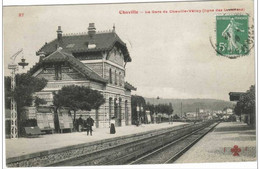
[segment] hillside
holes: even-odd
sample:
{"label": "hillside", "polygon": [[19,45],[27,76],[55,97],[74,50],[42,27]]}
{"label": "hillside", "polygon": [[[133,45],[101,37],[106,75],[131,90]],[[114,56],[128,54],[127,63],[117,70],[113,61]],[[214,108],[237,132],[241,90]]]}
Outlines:
{"label": "hillside", "polygon": [[205,109],[218,110],[222,110],[227,107],[231,107],[231,108],[235,106],[235,103],[233,102],[221,100],[211,99],[161,99],[149,98],[145,98],[147,104],[148,102],[151,104],[167,104],[172,103],[174,110],[174,114],[176,114],[180,115],[181,113],[181,102],[182,104],[182,112],[195,112],[196,110],[196,108]]}

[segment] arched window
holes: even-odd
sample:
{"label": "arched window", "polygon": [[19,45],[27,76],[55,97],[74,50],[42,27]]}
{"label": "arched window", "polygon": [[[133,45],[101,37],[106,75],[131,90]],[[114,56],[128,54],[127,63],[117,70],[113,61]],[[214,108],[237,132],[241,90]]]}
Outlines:
{"label": "arched window", "polygon": [[117,73],[115,69],[115,85],[117,85]]}
{"label": "arched window", "polygon": [[55,80],[61,80],[62,78],[62,76],[61,65],[55,65]]}
{"label": "arched window", "polygon": [[126,125],[130,124],[128,122],[129,119],[128,118],[128,103],[126,99],[125,102],[125,121]]}
{"label": "arched window", "polygon": [[122,102],[122,98],[119,98],[118,109],[118,126],[121,126],[122,114],[122,109],[121,111],[122,105],[121,106]]}
{"label": "arched window", "polygon": [[118,116],[118,103],[116,102],[118,102],[116,98],[114,100],[114,117],[117,118]]}
{"label": "arched window", "polygon": [[113,84],[112,83],[112,71],[110,67],[109,72],[109,83]]}
{"label": "arched window", "polygon": [[112,106],[113,102],[112,104],[112,98],[109,98],[109,122],[111,120],[112,110]]}
{"label": "arched window", "polygon": [[121,73],[120,71],[119,74],[119,85],[122,86]]}

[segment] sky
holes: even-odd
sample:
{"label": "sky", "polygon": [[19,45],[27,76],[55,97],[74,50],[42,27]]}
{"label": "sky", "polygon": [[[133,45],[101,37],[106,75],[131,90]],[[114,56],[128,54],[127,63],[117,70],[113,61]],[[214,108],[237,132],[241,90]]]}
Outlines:
{"label": "sky", "polygon": [[[161,98],[211,98],[225,100],[229,100],[228,93],[232,91],[245,92],[251,85],[255,84],[255,64],[254,49],[250,51],[249,55],[235,59],[231,59],[217,55],[210,43],[210,37],[215,43],[216,33],[216,15],[232,14],[236,12],[202,12],[204,8],[208,10],[215,9],[244,8],[243,14],[249,13],[249,25],[253,25],[253,1],[248,1],[235,1],[225,2],[221,1],[205,2],[188,2],[154,3],[122,4],[76,5],[5,7],[3,9],[3,29],[4,35],[3,40],[5,76],[10,74],[7,66],[10,61],[10,57],[20,49],[23,48],[23,53],[17,57],[16,62],[20,61],[21,56],[24,56],[29,65],[26,69],[19,69],[19,73],[25,72],[39,61],[39,57],[35,54],[45,43],[54,40],[57,35],[56,31],[58,26],[61,26],[63,33],[76,33],[87,32],[88,24],[95,23],[97,31],[111,30],[114,23],[119,36],[127,45],[132,61],[126,64],[126,80],[138,89],[132,93],[147,97],[154,98],[158,96]],[[170,10],[201,10],[201,12],[191,13],[169,13]],[[139,14],[120,14],[120,11],[134,11],[139,11]],[[154,13],[146,14],[145,11],[168,11],[168,13]]]}

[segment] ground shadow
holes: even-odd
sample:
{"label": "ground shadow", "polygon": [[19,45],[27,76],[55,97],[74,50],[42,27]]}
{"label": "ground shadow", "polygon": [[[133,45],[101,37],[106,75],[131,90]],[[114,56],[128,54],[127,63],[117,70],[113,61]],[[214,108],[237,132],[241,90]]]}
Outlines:
{"label": "ground shadow", "polygon": [[219,127],[214,130],[214,132],[219,132],[234,131],[243,131],[250,130],[254,130],[256,129],[250,126],[244,125],[240,125],[238,126],[225,126]]}
{"label": "ground shadow", "polygon": [[[254,147],[249,146],[247,147],[239,147],[241,151],[239,153],[239,157],[243,157],[252,158],[252,160],[248,159],[246,161],[254,161],[254,160],[256,157],[256,148]],[[220,149],[212,151],[208,151],[209,153],[214,154],[218,154],[220,156],[233,156],[233,152],[232,154],[231,149],[234,147],[225,147],[225,151],[223,146],[223,149]],[[243,161],[244,161],[246,160],[244,159],[240,159]],[[237,156],[234,156],[234,160],[236,157]],[[232,162],[231,160],[230,162]]]}
{"label": "ground shadow", "polygon": [[255,130],[251,130],[247,131],[249,130],[245,130],[243,131],[238,131],[224,132],[219,132],[215,134],[219,134],[224,135],[232,134],[237,133],[235,134],[244,135],[256,135],[256,131]]}
{"label": "ground shadow", "polygon": [[223,140],[239,141],[255,141],[256,140],[256,136],[238,136],[240,137],[235,137],[223,138]]}

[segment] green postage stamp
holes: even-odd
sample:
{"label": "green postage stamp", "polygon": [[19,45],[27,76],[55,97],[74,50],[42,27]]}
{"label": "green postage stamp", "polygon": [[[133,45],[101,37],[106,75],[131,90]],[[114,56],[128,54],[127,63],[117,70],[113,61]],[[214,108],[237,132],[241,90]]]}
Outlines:
{"label": "green postage stamp", "polygon": [[248,32],[248,16],[246,15],[224,15],[222,16],[216,16],[216,33],[217,51],[220,55],[228,57],[234,57],[246,55],[249,53],[249,48],[248,37],[249,39]]}

